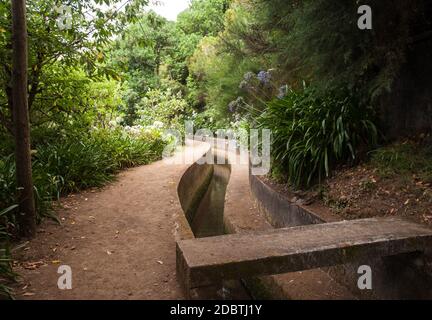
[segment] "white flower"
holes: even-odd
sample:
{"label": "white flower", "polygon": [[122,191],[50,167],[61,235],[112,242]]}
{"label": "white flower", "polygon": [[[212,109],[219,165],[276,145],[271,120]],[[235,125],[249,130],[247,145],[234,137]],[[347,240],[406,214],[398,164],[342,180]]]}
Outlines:
{"label": "white flower", "polygon": [[164,127],[164,124],[163,123],[159,121],[155,121],[153,124],[154,129],[155,128],[158,128],[159,129]]}

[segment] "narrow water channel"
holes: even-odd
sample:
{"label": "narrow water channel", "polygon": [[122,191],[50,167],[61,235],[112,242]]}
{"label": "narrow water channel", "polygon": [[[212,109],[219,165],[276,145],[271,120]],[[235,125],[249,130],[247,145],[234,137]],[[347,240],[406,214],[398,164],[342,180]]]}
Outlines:
{"label": "narrow water channel", "polygon": [[[227,164],[202,165],[194,164],[184,175],[179,186],[179,196],[181,204],[193,233],[196,238],[211,237],[225,234],[224,216],[225,196],[231,173],[231,166]],[[234,281],[224,281],[219,285],[206,288],[202,288],[197,291],[199,298],[206,299],[245,300],[253,299],[250,294],[239,279]]]}

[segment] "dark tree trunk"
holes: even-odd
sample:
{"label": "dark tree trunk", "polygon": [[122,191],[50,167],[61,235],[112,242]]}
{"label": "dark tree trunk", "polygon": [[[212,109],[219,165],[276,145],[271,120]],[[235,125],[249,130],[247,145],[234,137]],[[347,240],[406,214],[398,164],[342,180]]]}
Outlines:
{"label": "dark tree trunk", "polygon": [[34,237],[36,230],[36,214],[33,189],[31,164],[30,133],[28,102],[28,89],[27,85],[28,79],[28,50],[27,35],[26,12],[26,4],[25,0],[12,0],[12,25],[13,47],[12,94],[13,116],[15,136],[16,174],[17,178],[19,209],[18,219],[20,232],[23,237]]}

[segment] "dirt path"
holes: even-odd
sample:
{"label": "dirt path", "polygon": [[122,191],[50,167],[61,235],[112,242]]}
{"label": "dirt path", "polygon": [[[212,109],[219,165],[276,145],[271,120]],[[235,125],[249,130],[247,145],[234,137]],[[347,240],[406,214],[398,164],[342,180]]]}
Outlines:
{"label": "dirt path", "polygon": [[[61,201],[63,208],[58,210],[58,214],[62,221],[62,227],[48,221],[42,224],[36,238],[14,253],[19,262],[15,270],[23,277],[15,288],[17,299],[182,299],[183,295],[176,281],[175,274],[175,218],[181,211],[176,192],[177,183],[188,165],[168,165],[162,161],[153,164],[124,171],[118,177],[117,181],[100,190],[94,190],[71,196]],[[59,290],[57,284],[60,275],[57,271],[60,265],[69,265],[72,269],[73,290]],[[192,153],[192,148],[187,148],[188,153]],[[204,150],[204,145],[197,148]]]}
{"label": "dirt path", "polygon": [[[172,165],[160,161],[155,163],[122,172],[115,182],[100,190],[90,190],[61,200],[61,208],[57,212],[62,222],[61,226],[49,221],[44,222],[39,229],[37,237],[14,252],[17,263],[15,270],[23,277],[15,287],[16,298],[23,299],[185,299],[176,279],[175,268],[175,238],[181,235],[182,227],[177,234],[178,215],[183,214],[177,195],[177,185],[190,164]],[[225,223],[231,232],[251,232],[272,228],[254,204],[249,191],[248,165],[233,165],[225,203]],[[269,277],[270,285],[281,298],[304,299],[352,299],[351,295],[321,270],[307,271]],[[57,283],[60,276],[57,271],[62,264],[72,267],[73,290],[59,290]],[[197,160],[209,149],[206,143],[196,143],[194,147],[186,147],[185,152],[192,162]]]}

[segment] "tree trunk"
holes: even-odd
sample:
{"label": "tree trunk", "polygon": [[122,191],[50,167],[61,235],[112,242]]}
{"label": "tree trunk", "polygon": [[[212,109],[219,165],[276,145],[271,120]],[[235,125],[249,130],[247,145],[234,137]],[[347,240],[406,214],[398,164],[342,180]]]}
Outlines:
{"label": "tree trunk", "polygon": [[15,138],[16,172],[17,179],[19,210],[18,218],[20,233],[22,237],[33,237],[36,232],[36,214],[33,189],[31,161],[29,116],[28,105],[28,88],[27,84],[28,80],[28,51],[27,34],[26,11],[26,4],[25,0],[12,0],[12,26],[13,48],[12,93],[13,115]]}

